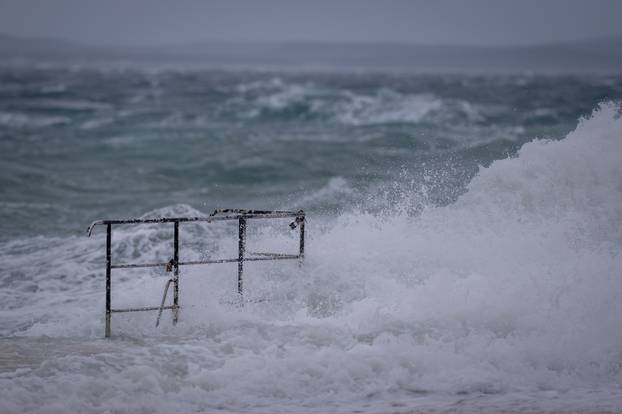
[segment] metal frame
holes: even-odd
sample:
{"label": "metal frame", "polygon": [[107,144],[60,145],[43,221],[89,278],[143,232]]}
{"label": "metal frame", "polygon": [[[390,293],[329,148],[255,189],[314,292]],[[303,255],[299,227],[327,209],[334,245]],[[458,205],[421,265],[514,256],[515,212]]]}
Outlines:
{"label": "metal frame", "polygon": [[[105,325],[105,337],[111,337],[111,321],[112,313],[148,311],[159,311],[156,323],[157,327],[164,308],[173,312],[173,324],[177,323],[179,316],[179,270],[180,266],[228,263],[238,263],[238,295],[243,296],[243,280],[244,262],[274,260],[303,260],[305,244],[305,214],[302,209],[296,212],[288,211],[275,211],[228,209],[220,209],[205,217],[186,217],[118,220],[101,220],[93,222],[88,228],[87,233],[89,238],[95,226],[102,225],[106,226],[106,302]],[[174,227],[173,246],[173,258],[167,263],[136,263],[112,264],[111,246],[112,242],[112,226],[126,224],[147,224],[150,223],[173,223]],[[209,222],[238,220],[238,258],[230,258],[179,262],[179,223],[198,222]],[[166,284],[161,306],[117,309],[111,308],[111,269],[161,267],[165,267],[167,271],[173,271],[173,276]],[[247,220],[254,219],[275,219],[278,218],[295,218],[289,225],[292,230],[299,227],[299,254],[270,253],[258,253],[246,252],[246,238]],[[164,306],[169,286],[173,283],[173,305]]]}

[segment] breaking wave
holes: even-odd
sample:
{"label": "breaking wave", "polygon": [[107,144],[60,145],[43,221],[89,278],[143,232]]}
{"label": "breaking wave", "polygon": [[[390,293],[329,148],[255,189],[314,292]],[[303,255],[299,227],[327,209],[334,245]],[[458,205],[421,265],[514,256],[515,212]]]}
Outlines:
{"label": "breaking wave", "polygon": [[[421,401],[423,408],[430,395],[510,395],[519,392],[526,407],[544,393],[565,393],[555,409],[572,400],[572,407],[615,409],[622,379],[622,336],[619,319],[622,309],[622,168],[618,158],[622,148],[622,121],[618,105],[603,104],[562,141],[536,140],[523,146],[516,157],[501,160],[481,169],[457,202],[444,207],[425,207],[416,215],[405,214],[406,208],[381,215],[350,213],[332,218],[308,218],[309,242],[305,265],[249,267],[247,294],[270,299],[236,309],[222,300],[234,287],[234,269],[183,271],[183,302],[196,307],[182,313],[182,323],[154,331],[152,316],[115,317],[115,333],[144,339],[118,341],[112,345],[94,344],[90,352],[64,353],[26,372],[5,373],[0,379],[0,400],[5,412],[31,411],[40,403],[67,394],[63,408],[95,413],[110,402],[110,409],[128,413],[139,407],[168,412],[171,398],[187,410],[223,409],[237,411],[264,406],[272,412],[285,412],[296,402],[304,407],[332,404],[342,412],[372,396],[384,396],[379,411],[387,411],[395,401]],[[102,335],[102,235],[90,240],[79,237],[64,239],[38,238],[4,243],[0,249],[4,336],[70,336],[89,339]],[[115,258],[134,261],[167,260],[170,255],[170,229],[155,226],[115,232]],[[184,230],[187,255],[195,257],[227,255],[235,250],[235,228],[196,225]],[[159,269],[150,274],[127,274],[115,279],[115,299],[121,305],[150,305],[160,297],[166,273]],[[248,239],[263,250],[280,249],[296,238],[286,229],[256,228]],[[183,204],[150,213],[155,215],[202,214]],[[336,177],[322,190],[333,195],[343,193],[347,183]],[[84,394],[102,375],[106,378],[100,392]],[[35,355],[40,342],[20,342]],[[55,347],[80,348],[80,344],[55,342]],[[609,400],[600,399],[605,389]]]}
{"label": "breaking wave", "polygon": [[64,125],[72,122],[69,118],[62,116],[40,116],[28,115],[23,113],[13,112],[0,112],[0,125],[9,128],[41,128],[59,125]]}
{"label": "breaking wave", "polygon": [[289,117],[293,119],[326,119],[346,125],[356,126],[399,123],[411,123],[447,121],[475,122],[483,120],[483,116],[479,109],[465,101],[456,99],[442,99],[429,93],[405,94],[386,88],[371,90],[366,93],[356,92],[346,89],[328,89],[317,86],[310,82],[304,83],[286,82],[279,78],[240,84],[235,87],[236,96],[229,99],[227,105],[230,111],[243,119],[271,119],[275,117]]}

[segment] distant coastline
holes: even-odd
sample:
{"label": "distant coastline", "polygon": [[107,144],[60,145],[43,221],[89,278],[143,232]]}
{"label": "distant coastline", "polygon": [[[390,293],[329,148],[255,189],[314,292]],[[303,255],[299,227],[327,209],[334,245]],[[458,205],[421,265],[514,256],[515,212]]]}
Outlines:
{"label": "distant coastline", "polygon": [[523,72],[588,73],[592,72],[609,73],[622,73],[622,37],[599,38],[572,42],[517,46],[473,46],[425,45],[398,43],[332,43],[310,42],[238,42],[210,41],[181,44],[138,46],[92,45],[53,38],[25,38],[0,34],[0,57],[4,62],[19,60],[25,61],[78,62],[107,61],[121,61],[140,64],[185,64],[243,66],[255,65],[290,68],[313,67],[375,69],[402,69],[418,71],[444,71]]}

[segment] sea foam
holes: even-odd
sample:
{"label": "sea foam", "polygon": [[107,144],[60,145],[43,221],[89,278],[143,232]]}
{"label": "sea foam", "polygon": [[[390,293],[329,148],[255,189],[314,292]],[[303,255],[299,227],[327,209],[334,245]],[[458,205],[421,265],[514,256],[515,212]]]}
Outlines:
{"label": "sea foam", "polygon": [[[544,409],[617,410],[622,400],[622,334],[619,316],[622,312],[622,230],[622,168],[618,158],[622,148],[622,119],[615,104],[603,104],[562,141],[536,140],[524,145],[516,157],[501,160],[481,169],[458,201],[445,207],[426,207],[413,216],[403,207],[384,214],[347,213],[329,220],[308,217],[309,240],[305,265],[249,267],[248,296],[264,295],[270,300],[237,308],[219,300],[234,286],[234,270],[182,270],[182,298],[189,306],[177,328],[167,324],[155,332],[151,315],[115,317],[113,328],[119,338],[111,344],[95,339],[101,336],[103,238],[74,237],[63,240],[40,238],[2,245],[4,299],[19,291],[21,296],[3,311],[3,334],[17,338],[19,351],[29,359],[28,367],[1,374],[0,405],[4,412],[110,412],[211,410],[273,412],[313,412],[322,407],[338,413],[361,409],[369,411],[447,409],[458,403],[467,411]],[[114,233],[114,255],[121,260],[149,261],[170,255],[170,229],[151,226],[139,230],[121,229]],[[235,234],[227,227],[194,226],[185,232],[189,255],[226,255],[235,250]],[[118,276],[114,285],[119,303],[140,305],[158,299],[166,275],[159,273]],[[250,233],[249,242],[268,251],[296,239],[294,234],[260,227]],[[188,206],[174,206],[152,213],[158,215],[197,213]],[[57,352],[37,354],[42,345]],[[23,278],[5,276],[20,271]],[[211,240],[207,247],[198,241]]]}

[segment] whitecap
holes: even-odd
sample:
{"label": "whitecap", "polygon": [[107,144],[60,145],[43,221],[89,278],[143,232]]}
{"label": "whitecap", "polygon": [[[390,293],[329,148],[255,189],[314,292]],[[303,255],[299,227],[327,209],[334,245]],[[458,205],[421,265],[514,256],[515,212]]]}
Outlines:
{"label": "whitecap", "polygon": [[57,116],[30,115],[18,112],[0,112],[0,125],[11,128],[41,128],[58,125],[62,125],[71,123],[71,119],[67,117]]}

